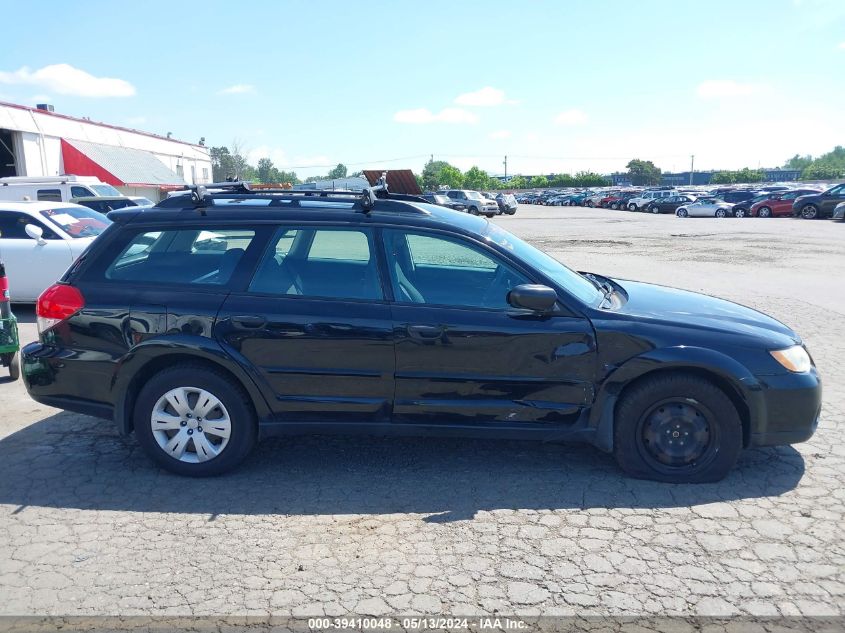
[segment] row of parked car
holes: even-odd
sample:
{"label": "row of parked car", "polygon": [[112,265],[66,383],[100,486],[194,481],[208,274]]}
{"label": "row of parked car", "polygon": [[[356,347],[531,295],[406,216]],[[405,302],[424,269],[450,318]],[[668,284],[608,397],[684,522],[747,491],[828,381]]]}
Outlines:
{"label": "row of parked car", "polygon": [[446,190],[426,193],[421,196],[431,203],[458,211],[466,212],[476,215],[483,215],[489,218],[500,214],[514,215],[518,207],[517,201],[513,194],[500,192],[498,193],[480,192],[472,190]]}
{"label": "row of parked car", "polygon": [[718,188],[708,191],[697,189],[677,189],[669,186],[646,190],[593,190],[569,192],[549,191],[521,194],[516,197],[521,203],[554,206],[583,206],[655,213],[672,213],[681,217],[800,217],[806,219],[828,218],[843,219],[845,196],[845,182],[831,187],[823,191],[810,187],[793,187],[785,185],[768,185],[758,189],[742,188]]}

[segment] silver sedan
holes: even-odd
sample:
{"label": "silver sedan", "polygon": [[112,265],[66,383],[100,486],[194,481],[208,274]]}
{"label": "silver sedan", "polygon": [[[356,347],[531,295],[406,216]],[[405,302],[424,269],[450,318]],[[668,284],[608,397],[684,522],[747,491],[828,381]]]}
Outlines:
{"label": "silver sedan", "polygon": [[700,198],[694,202],[682,205],[677,208],[676,213],[676,217],[713,217],[722,218],[732,216],[732,205],[718,198]]}

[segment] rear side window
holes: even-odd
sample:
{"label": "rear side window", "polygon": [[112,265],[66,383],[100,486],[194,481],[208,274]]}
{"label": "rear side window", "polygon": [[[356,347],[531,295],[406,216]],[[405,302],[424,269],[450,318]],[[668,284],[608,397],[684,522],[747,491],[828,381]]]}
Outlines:
{"label": "rear side window", "polygon": [[285,227],[278,230],[262,260],[249,287],[249,291],[265,294],[351,300],[382,300],[383,295],[374,253],[372,232],[368,230],[317,228],[304,227],[296,228]]}
{"label": "rear side window", "polygon": [[226,229],[204,230],[196,228],[188,229],[143,232],[135,234],[105,271],[105,278],[112,280],[146,282],[159,284],[224,285],[230,280],[238,264],[255,237],[255,231],[247,229]]}
{"label": "rear side window", "polygon": [[37,197],[38,201],[62,202],[61,190],[57,189],[39,189],[37,192]]}
{"label": "rear side window", "polygon": [[71,197],[84,197],[96,195],[85,187],[79,186],[71,186]]}

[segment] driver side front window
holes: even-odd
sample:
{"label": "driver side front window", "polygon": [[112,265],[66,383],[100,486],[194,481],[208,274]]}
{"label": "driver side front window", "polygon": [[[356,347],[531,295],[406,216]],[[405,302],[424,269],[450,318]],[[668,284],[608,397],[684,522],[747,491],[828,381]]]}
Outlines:
{"label": "driver side front window", "polygon": [[384,230],[388,266],[394,297],[397,302],[473,308],[506,309],[510,307],[507,301],[508,292],[517,285],[531,283],[526,277],[475,245],[459,239],[428,234],[414,233],[398,230]]}

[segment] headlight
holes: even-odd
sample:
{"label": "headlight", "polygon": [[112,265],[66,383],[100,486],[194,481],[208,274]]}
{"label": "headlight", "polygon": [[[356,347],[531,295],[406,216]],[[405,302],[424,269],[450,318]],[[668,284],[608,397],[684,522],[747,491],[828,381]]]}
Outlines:
{"label": "headlight", "polygon": [[770,351],[771,356],[790,372],[801,373],[809,371],[812,366],[812,361],[803,346],[797,345],[786,349]]}

